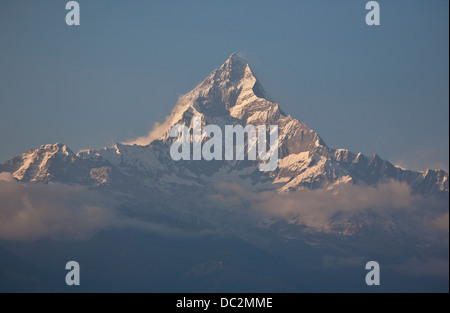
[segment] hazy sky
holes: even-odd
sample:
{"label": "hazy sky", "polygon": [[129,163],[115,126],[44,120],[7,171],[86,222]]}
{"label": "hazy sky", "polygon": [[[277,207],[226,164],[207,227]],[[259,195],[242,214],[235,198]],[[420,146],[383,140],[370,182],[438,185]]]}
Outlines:
{"label": "hazy sky", "polygon": [[365,24],[365,0],[326,0],[292,1],[254,0],[200,1],[196,0],[170,1],[81,0],[81,26],[70,27],[65,24],[65,0],[2,0],[0,6],[0,162],[42,144],[60,142],[67,144],[75,152],[82,148],[97,148],[146,134],[154,122],[164,120],[180,95],[186,93],[223,63],[234,50],[247,60],[266,90],[285,112],[310,125],[330,147],[344,148],[370,155],[376,152],[382,157],[412,169],[441,168],[448,170],[449,158],[449,2],[445,0],[397,0],[381,1],[381,27],[370,27]]}

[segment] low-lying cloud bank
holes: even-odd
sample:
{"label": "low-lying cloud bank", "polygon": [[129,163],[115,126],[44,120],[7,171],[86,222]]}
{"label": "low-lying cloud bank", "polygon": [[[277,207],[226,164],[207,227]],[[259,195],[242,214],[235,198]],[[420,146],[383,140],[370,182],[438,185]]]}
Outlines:
{"label": "low-lying cloud bank", "polygon": [[422,196],[413,194],[408,184],[393,181],[374,186],[367,186],[345,185],[339,186],[332,190],[305,190],[287,194],[269,191],[265,192],[254,192],[245,189],[241,186],[227,183],[221,183],[216,186],[217,192],[208,198],[213,202],[222,207],[235,208],[245,208],[262,218],[269,219],[273,218],[284,219],[290,223],[306,226],[312,230],[330,232],[351,221],[357,224],[365,223],[389,228],[394,218],[396,223],[402,230],[424,236],[434,233],[449,233],[449,219],[448,200]]}
{"label": "low-lying cloud bank", "polygon": [[[260,192],[248,190],[237,184],[221,183],[216,186],[216,192],[206,196],[209,201],[207,206],[210,210],[225,209],[241,223],[254,225],[275,219],[283,220],[292,225],[300,225],[307,230],[329,233],[337,232],[350,234],[362,227],[398,231],[431,239],[439,237],[448,242],[449,222],[448,199],[434,199],[412,194],[408,184],[393,181],[375,186],[361,186],[347,185],[338,187],[332,190],[305,190],[294,193],[283,194],[272,191]],[[169,235],[183,236],[182,231],[160,224],[120,216],[116,209],[119,203],[94,191],[81,186],[71,186],[55,183],[46,184],[17,182],[9,173],[0,173],[0,239],[13,240],[35,240],[43,238],[62,240],[79,240],[88,239],[100,230],[111,226],[128,227]],[[222,220],[225,224],[232,221]]]}
{"label": "low-lying cloud bank", "polygon": [[[368,260],[367,250],[361,244],[361,240],[368,240],[373,254],[383,254],[383,264],[392,263],[387,267],[406,276],[448,278],[449,212],[448,199],[429,197],[413,194],[407,184],[395,181],[391,181],[375,186],[342,185],[332,190],[305,190],[292,193],[279,193],[272,191],[256,192],[235,184],[223,183],[217,185],[215,194],[209,196],[209,200],[216,208],[228,211],[232,215],[242,217],[242,210],[249,217],[260,223],[264,227],[272,227],[276,231],[293,238],[314,238],[343,239],[343,250],[330,250],[330,259],[324,258],[324,267],[362,267]],[[325,234],[340,234],[336,237],[319,237]],[[396,251],[393,247],[404,247],[403,251]],[[328,250],[327,241],[320,241]],[[346,240],[340,235],[347,235]],[[393,241],[391,246],[389,240]]]}
{"label": "low-lying cloud bank", "polygon": [[109,227],[130,228],[140,231],[154,233],[164,236],[182,238],[196,235],[169,226],[163,223],[145,221],[120,215],[117,209],[119,203],[114,200],[82,186],[73,186],[56,183],[43,184],[39,183],[25,183],[17,181],[11,173],[0,173],[0,240],[33,241],[42,239],[63,240],[69,241],[76,240],[87,240],[101,230]]}
{"label": "low-lying cloud bank", "polygon": [[47,185],[35,183],[21,183],[14,180],[9,173],[0,173],[0,239],[13,240],[35,240],[43,238],[50,238],[60,240],[80,240],[87,239],[101,229],[116,223],[117,216],[113,208],[115,203],[93,191],[80,186],[70,186],[56,183],[52,183]]}

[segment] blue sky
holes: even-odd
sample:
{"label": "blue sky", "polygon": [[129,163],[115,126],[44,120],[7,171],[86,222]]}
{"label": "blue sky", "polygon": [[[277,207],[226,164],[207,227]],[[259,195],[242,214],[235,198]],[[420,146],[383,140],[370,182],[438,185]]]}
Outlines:
{"label": "blue sky", "polygon": [[370,155],[376,152],[382,157],[412,169],[441,168],[448,170],[449,156],[449,2],[444,0],[402,0],[379,1],[381,8],[381,27],[370,27],[365,24],[365,1],[357,0],[338,1],[334,0],[283,1],[251,0],[203,1],[153,1],[81,0],[81,26],[70,27],[65,24],[65,0],[47,0],[43,1],[3,0],[0,6],[0,162],[42,144],[60,142],[65,143],[76,152],[79,148],[97,148],[146,134],[155,121],[163,121],[180,95],[191,89],[236,51],[247,60],[266,90],[280,105],[283,110],[311,126],[330,147],[344,148]]}

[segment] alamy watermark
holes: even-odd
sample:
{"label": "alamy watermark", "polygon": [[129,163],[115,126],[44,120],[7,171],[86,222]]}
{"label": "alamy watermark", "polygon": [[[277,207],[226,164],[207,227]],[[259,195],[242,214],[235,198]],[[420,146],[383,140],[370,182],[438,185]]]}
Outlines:
{"label": "alamy watermark", "polygon": [[366,10],[370,10],[366,15],[366,24],[369,26],[380,26],[380,6],[378,2],[376,1],[369,1],[366,5]]}
{"label": "alamy watermark", "polygon": [[[66,10],[70,10],[66,15],[65,21],[68,26],[80,26],[80,4],[76,1],[68,1],[65,6]],[[366,18],[365,20],[367,25],[372,26],[377,25],[375,26],[380,26],[380,4],[376,1],[370,1],[365,5],[366,10],[371,10],[366,14]]]}
{"label": "alamy watermark", "polygon": [[66,15],[65,21],[68,26],[75,26],[73,25],[79,26],[80,24],[80,6],[78,2],[76,1],[68,1],[65,6],[66,10],[70,10]]}
{"label": "alamy watermark", "polygon": [[380,266],[378,262],[376,261],[368,261],[365,267],[366,270],[371,270],[367,273],[365,281],[367,285],[370,286],[379,286],[380,284]]}
{"label": "alamy watermark", "polygon": [[[225,125],[224,130],[224,147],[222,129],[217,125],[212,124],[206,125],[202,130],[202,121],[200,117],[194,117],[192,124],[192,136],[189,128],[185,125],[176,125],[171,128],[170,137],[178,138],[172,144],[170,150],[171,158],[176,161],[185,160],[196,160],[244,160],[246,154],[248,160],[254,160],[267,161],[259,164],[260,171],[274,171],[278,166],[278,125],[270,125],[268,133],[266,125],[260,125],[256,127],[250,124],[244,127],[241,125]],[[245,137],[247,134],[247,141],[245,145]],[[246,146],[247,148],[247,153],[244,152]],[[192,154],[191,151],[191,142],[192,144]]]}
{"label": "alamy watermark", "polygon": [[66,270],[70,270],[66,275],[65,281],[68,286],[79,286],[80,284],[80,266],[78,262],[76,261],[68,261],[65,266]]}

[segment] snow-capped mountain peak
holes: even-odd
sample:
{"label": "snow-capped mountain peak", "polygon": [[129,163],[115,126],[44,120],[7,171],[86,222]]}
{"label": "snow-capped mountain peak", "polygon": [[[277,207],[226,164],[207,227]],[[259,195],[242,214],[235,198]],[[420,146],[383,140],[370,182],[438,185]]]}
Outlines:
{"label": "snow-capped mountain peak", "polygon": [[[398,168],[375,154],[371,157],[353,153],[345,149],[333,149],[328,147],[319,136],[306,124],[284,113],[279,107],[266,93],[246,61],[233,52],[224,64],[215,70],[202,82],[191,91],[181,97],[168,117],[156,130],[157,136],[147,145],[118,144],[113,147],[81,151],[76,155],[65,146],[60,144],[42,146],[38,149],[29,151],[0,165],[0,172],[8,171],[20,181],[56,181],[94,185],[110,186],[120,190],[125,180],[128,185],[139,186],[139,191],[147,188],[166,189],[176,189],[175,185],[190,186],[204,186],[226,179],[238,183],[249,183],[254,186],[262,185],[264,189],[273,189],[283,192],[303,189],[328,188],[337,184],[365,184],[372,185],[391,179],[408,183],[415,191],[425,193],[448,193],[448,174],[442,171],[413,172]],[[275,171],[263,176],[257,169],[258,161],[246,162],[173,162],[168,152],[173,138],[170,138],[170,129],[177,124],[182,124],[192,127],[193,116],[202,117],[202,124],[229,125],[278,125],[279,135],[279,168]]]}
{"label": "snow-capped mountain peak", "polygon": [[222,66],[215,70],[202,82],[191,91],[181,97],[164,124],[165,129],[160,129],[160,139],[168,139],[171,127],[177,124],[190,124],[192,116],[199,116],[203,118],[205,123],[223,124],[225,122],[247,124],[247,122],[253,122],[260,121],[263,116],[261,113],[265,114],[265,124],[269,124],[272,117],[278,118],[282,113],[277,104],[272,101],[256,78],[247,62],[235,53],[233,53]]}
{"label": "snow-capped mountain peak", "polygon": [[29,149],[25,151],[25,153],[12,159],[13,160],[8,161],[12,170],[12,176],[19,180],[30,181],[46,181],[51,179],[48,170],[55,160],[65,162],[71,162],[75,160],[76,156],[67,146],[60,143],[48,144],[42,146],[35,150]]}

